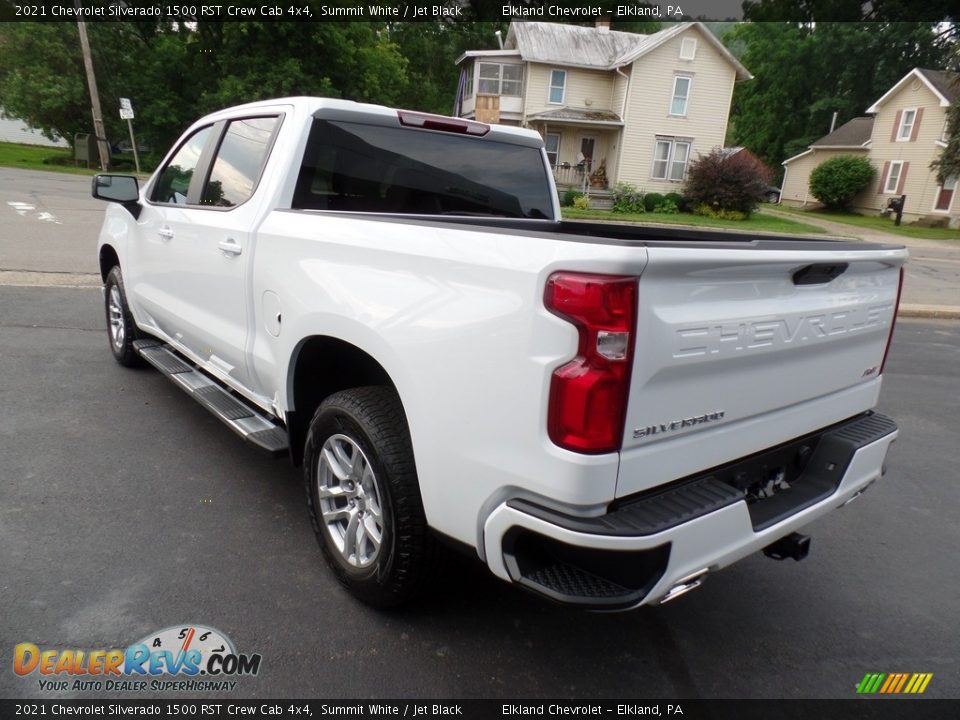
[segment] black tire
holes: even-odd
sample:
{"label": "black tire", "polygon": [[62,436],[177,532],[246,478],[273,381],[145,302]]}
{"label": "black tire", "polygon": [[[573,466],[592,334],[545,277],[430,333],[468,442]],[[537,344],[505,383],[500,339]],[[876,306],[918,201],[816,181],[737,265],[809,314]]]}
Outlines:
{"label": "black tire", "polygon": [[[335,393],[322,402],[311,421],[305,444],[304,465],[305,489],[314,530],[326,561],[339,582],[359,600],[372,606],[384,608],[402,604],[420,591],[435,571],[440,551],[426,523],[406,418],[400,400],[394,391],[385,387],[360,387]],[[337,457],[338,469],[352,468],[349,477],[357,481],[341,480],[323,453],[325,446],[330,452],[338,448],[346,453]],[[372,471],[374,493],[354,476],[359,463]],[[379,547],[373,549],[375,533],[367,530],[367,522],[377,528],[377,510],[381,521]],[[347,540],[355,512],[358,516],[351,541]],[[349,466],[339,463],[341,457],[353,458]],[[332,522],[328,518],[345,513],[349,515]],[[356,493],[351,503],[347,489]],[[347,550],[348,542],[354,548],[353,555]],[[321,497],[321,484],[328,489]],[[324,510],[331,514],[324,520]]]}
{"label": "black tire", "polygon": [[133,342],[141,336],[128,306],[120,266],[114,266],[107,275],[104,290],[104,304],[107,327],[108,342],[112,353],[117,362],[126,367],[138,367],[143,365],[143,359],[134,351]]}
{"label": "black tire", "polygon": [[776,204],[779,200],[780,194],[775,192],[769,192],[766,197],[766,201],[771,204]]}

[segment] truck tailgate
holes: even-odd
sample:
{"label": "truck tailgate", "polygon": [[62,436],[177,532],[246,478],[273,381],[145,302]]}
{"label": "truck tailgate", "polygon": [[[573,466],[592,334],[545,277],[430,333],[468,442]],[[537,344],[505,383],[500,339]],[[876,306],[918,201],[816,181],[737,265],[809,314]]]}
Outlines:
{"label": "truck tailgate", "polygon": [[[683,247],[648,247],[648,262],[639,282],[636,341],[617,495],[627,495],[735,459],[871,408],[879,388],[879,376],[898,300],[900,268],[908,256],[904,248],[832,249],[826,243],[822,249],[714,249],[699,253]],[[750,425],[755,432],[741,432]]]}

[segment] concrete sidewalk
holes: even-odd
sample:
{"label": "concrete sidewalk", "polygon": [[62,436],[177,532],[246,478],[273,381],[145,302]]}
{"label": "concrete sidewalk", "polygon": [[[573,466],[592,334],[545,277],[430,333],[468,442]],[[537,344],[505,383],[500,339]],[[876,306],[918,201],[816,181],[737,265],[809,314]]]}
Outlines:
{"label": "concrete sidewalk", "polygon": [[906,267],[903,292],[899,314],[903,317],[912,317],[950,319],[960,319],[960,238],[955,242],[913,238],[871,228],[866,228],[765,208],[761,212],[823,228],[832,235],[854,238],[869,242],[903,245],[909,249],[910,259]]}

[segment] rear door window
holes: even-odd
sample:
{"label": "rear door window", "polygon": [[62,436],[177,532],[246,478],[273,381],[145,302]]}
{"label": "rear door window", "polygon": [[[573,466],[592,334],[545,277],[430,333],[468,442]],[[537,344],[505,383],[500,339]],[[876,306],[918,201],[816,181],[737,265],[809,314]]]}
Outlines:
{"label": "rear door window", "polygon": [[319,119],[314,121],[298,179],[293,208],[409,214],[488,216],[543,219],[552,217],[553,205],[546,169],[540,149],[450,133]]}
{"label": "rear door window", "polygon": [[213,163],[209,178],[204,188],[201,200],[202,205],[230,208],[240,204],[251,197],[262,173],[279,119],[277,116],[235,119],[229,122]]}

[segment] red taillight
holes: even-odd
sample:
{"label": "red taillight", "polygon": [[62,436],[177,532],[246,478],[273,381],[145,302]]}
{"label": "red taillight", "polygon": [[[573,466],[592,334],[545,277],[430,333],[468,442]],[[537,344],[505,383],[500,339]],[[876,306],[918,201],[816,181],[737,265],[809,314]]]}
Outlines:
{"label": "red taillight", "polygon": [[901,298],[904,279],[904,269],[901,265],[899,272],[899,280],[895,306],[890,329],[880,370],[881,376],[885,367],[892,341]]}
{"label": "red taillight", "polygon": [[585,453],[603,453],[618,450],[622,440],[633,353],[632,334],[635,326],[637,299],[637,277],[563,272],[557,272],[547,279],[544,302],[547,308],[576,326],[579,333],[578,356],[554,371],[551,382],[548,413],[548,433],[553,443],[570,450]]}
{"label": "red taillight", "polygon": [[489,132],[491,126],[478,122],[422,113],[406,111],[398,111],[398,117],[401,124],[407,126],[433,130],[466,134],[477,136],[483,136]]}

